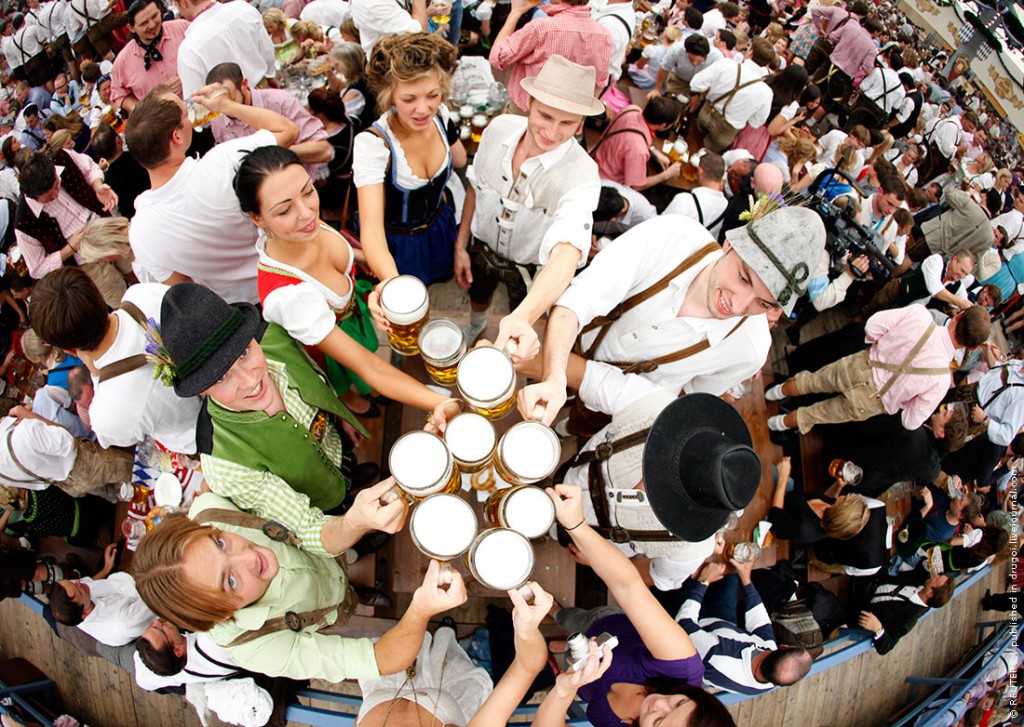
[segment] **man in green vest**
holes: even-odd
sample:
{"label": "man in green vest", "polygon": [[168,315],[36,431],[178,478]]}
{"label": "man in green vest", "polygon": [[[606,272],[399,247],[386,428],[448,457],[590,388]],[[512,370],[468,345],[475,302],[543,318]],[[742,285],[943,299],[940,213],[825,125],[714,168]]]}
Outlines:
{"label": "man in green vest", "polygon": [[390,479],[358,492],[345,515],[330,517],[323,513],[340,507],[347,496],[353,460],[336,427],[344,422],[365,436],[363,426],[336,396],[325,377],[297,343],[278,325],[265,323],[255,305],[244,303],[228,304],[214,292],[195,283],[179,283],[166,292],[161,309],[161,331],[152,333],[151,356],[160,359],[157,369],[180,397],[205,396],[196,437],[204,474],[211,491],[232,500],[239,508],[283,524],[300,538],[302,550],[329,558],[344,552],[371,531],[397,532],[404,522],[406,505],[400,498],[382,506],[379,498],[394,484]]}

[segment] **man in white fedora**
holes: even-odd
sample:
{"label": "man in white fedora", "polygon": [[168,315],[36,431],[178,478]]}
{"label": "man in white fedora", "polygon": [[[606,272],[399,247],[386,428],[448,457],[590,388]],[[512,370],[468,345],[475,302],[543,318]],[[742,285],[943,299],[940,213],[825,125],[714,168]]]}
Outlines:
{"label": "man in white fedora", "polygon": [[[662,215],[633,228],[600,250],[586,270],[576,276],[552,310],[545,333],[542,371],[526,372],[542,380],[521,390],[519,407],[524,416],[538,417],[550,425],[566,400],[566,386],[579,392],[569,424],[570,433],[589,436],[612,416],[648,392],[659,387],[678,395],[702,392],[718,396],[762,370],[771,345],[769,323],[790,312],[810,279],[809,261],[818,261],[824,250],[826,229],[816,213],[804,207],[784,207],[770,212],[743,227],[727,230],[723,247],[695,220],[679,215]],[[570,353],[579,336],[579,354]]]}
{"label": "man in white fedora", "polygon": [[[472,310],[470,323],[465,333],[470,344],[485,330],[492,295],[500,282],[508,288],[511,312],[501,320],[495,344],[504,349],[511,339],[516,345],[508,347],[516,360],[530,358],[540,350],[532,325],[563,293],[590,249],[593,223],[592,214],[599,202],[600,182],[597,165],[575,138],[585,117],[604,113],[603,104],[594,97],[595,68],[579,65],[555,54],[547,60],[537,76],[522,80],[522,87],[529,95],[528,116],[503,115],[496,118],[485,128],[474,161],[466,173],[469,180],[455,249],[455,272],[459,283],[470,292]],[[526,280],[535,275],[528,293]]]}

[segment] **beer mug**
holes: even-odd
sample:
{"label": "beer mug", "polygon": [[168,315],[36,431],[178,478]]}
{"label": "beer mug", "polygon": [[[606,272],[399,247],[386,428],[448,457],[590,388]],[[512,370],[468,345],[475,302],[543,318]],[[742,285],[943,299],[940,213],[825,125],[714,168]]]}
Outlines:
{"label": "beer mug", "polygon": [[516,373],[513,362],[506,352],[491,346],[482,346],[471,350],[463,357],[457,368],[456,384],[460,393],[474,411],[493,421],[503,418],[514,408],[516,396]]}
{"label": "beer mug", "polygon": [[498,439],[492,423],[484,416],[471,412],[466,412],[457,415],[448,422],[444,435],[444,439],[451,452],[460,472],[464,474],[472,474],[483,470],[490,462]]}
{"label": "beer mug", "polygon": [[513,530],[501,528],[489,528],[479,533],[474,539],[464,558],[468,568],[477,582],[488,588],[500,591],[513,590],[520,588],[528,581],[532,573],[535,562],[533,547],[523,535]]}
{"label": "beer mug", "polygon": [[554,503],[543,489],[530,485],[523,485],[500,490],[492,494],[485,504],[484,515],[485,520],[490,527],[511,529],[530,539],[538,538],[548,532],[555,519]]}
{"label": "beer mug", "polygon": [[458,364],[466,352],[467,348],[462,328],[449,318],[438,318],[429,321],[423,326],[418,335],[418,345],[420,354],[427,372],[436,383],[445,387],[451,387],[455,381]]}
{"label": "beer mug", "polygon": [[401,436],[392,447],[388,457],[390,471],[398,484],[382,496],[382,500],[391,501],[399,488],[409,502],[415,502],[435,493],[455,493],[461,488],[461,479],[448,447],[440,437],[426,431],[416,430]]}
{"label": "beer mug", "polygon": [[385,317],[391,323],[391,329],[388,333],[389,343],[393,351],[401,355],[410,356],[418,353],[418,335],[429,314],[429,300],[426,286],[416,277],[409,275],[400,275],[386,281],[381,287],[379,293],[380,304]]}
{"label": "beer mug", "polygon": [[451,560],[465,553],[471,545],[477,533],[478,528],[476,515],[471,506],[460,497],[450,494],[435,494],[426,498],[415,507],[410,518],[409,530],[414,544],[423,554],[441,562],[440,583],[451,583]]}
{"label": "beer mug", "polygon": [[551,475],[557,468],[561,454],[561,447],[558,437],[551,428],[538,421],[523,421],[512,426],[500,439],[494,465],[496,473],[504,480],[513,485],[524,485],[538,482]]}

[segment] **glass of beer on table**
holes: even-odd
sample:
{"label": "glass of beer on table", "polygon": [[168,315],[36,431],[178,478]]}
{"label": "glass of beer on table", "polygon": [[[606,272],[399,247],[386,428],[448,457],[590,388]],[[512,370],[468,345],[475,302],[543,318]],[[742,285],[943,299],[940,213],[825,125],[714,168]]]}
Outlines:
{"label": "glass of beer on table", "polygon": [[539,482],[552,474],[556,470],[561,454],[561,446],[558,437],[551,428],[538,421],[524,421],[516,424],[506,431],[499,442],[495,459],[495,471],[503,480],[513,485],[524,485]]}
{"label": "glass of beer on table", "polygon": [[520,589],[529,579],[534,569],[535,559],[533,548],[529,541],[521,534],[513,530],[502,528],[489,528],[478,533],[464,557],[466,564],[476,581],[487,588],[503,591]]}
{"label": "glass of beer on table", "polygon": [[477,517],[471,506],[458,495],[440,493],[429,496],[416,505],[410,518],[409,531],[414,544],[425,555],[440,562],[442,567],[440,579],[442,583],[451,583],[451,560],[464,554],[470,547],[478,531]]}
{"label": "glass of beer on table", "polygon": [[481,471],[490,464],[498,440],[493,424],[484,416],[471,412],[465,412],[457,415],[448,422],[444,435],[445,440],[461,473],[472,474]]}
{"label": "glass of beer on table", "polygon": [[418,348],[426,370],[435,383],[445,387],[450,387],[455,383],[457,367],[467,348],[462,328],[449,318],[438,318],[428,321],[418,333]]}
{"label": "glass of beer on table", "polygon": [[437,493],[455,493],[461,488],[461,480],[450,451],[444,441],[436,435],[422,430],[417,430],[402,435],[391,448],[388,457],[390,471],[398,486],[386,492],[381,499],[390,502],[394,495],[403,495],[411,504]]}
{"label": "glass of beer on table", "polygon": [[484,516],[485,520],[490,527],[512,529],[530,540],[540,537],[548,532],[555,519],[555,511],[553,501],[542,488],[531,485],[522,485],[495,491],[485,503]]}
{"label": "glass of beer on table", "polygon": [[503,418],[514,408],[516,396],[516,373],[513,362],[507,353],[492,346],[480,346],[467,352],[459,364],[457,370],[456,383],[460,393],[474,411],[493,421]]}
{"label": "glass of beer on table", "polygon": [[429,316],[429,299],[426,287],[418,278],[410,275],[400,275],[386,281],[381,287],[379,293],[380,304],[385,317],[391,325],[388,336],[391,349],[401,355],[410,356],[418,353],[418,334]]}

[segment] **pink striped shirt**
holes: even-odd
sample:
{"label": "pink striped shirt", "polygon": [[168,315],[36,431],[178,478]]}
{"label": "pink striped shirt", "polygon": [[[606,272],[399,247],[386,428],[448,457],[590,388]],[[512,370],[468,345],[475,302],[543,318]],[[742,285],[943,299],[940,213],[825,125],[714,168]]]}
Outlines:
{"label": "pink striped shirt", "polygon": [[[917,304],[902,308],[878,312],[867,320],[864,339],[871,345],[869,356],[871,360],[899,366],[911,351],[934,320],[925,306]],[[941,375],[903,374],[897,379],[881,399],[884,407],[889,414],[900,412],[904,428],[911,430],[919,428],[941,402],[952,382],[949,371]],[[909,365],[918,368],[948,369],[956,349],[947,329],[938,325]],[[880,368],[873,368],[873,378],[879,392],[894,373]]]}
{"label": "pink striped shirt", "polygon": [[536,76],[551,55],[560,55],[577,64],[594,67],[596,71],[596,91],[602,90],[607,84],[612,45],[611,33],[603,26],[592,18],[588,6],[553,5],[542,8],[549,18],[531,21],[492,48],[489,60],[497,70],[513,67],[508,84],[509,98],[520,109],[527,110],[529,96],[521,85],[522,79]]}

